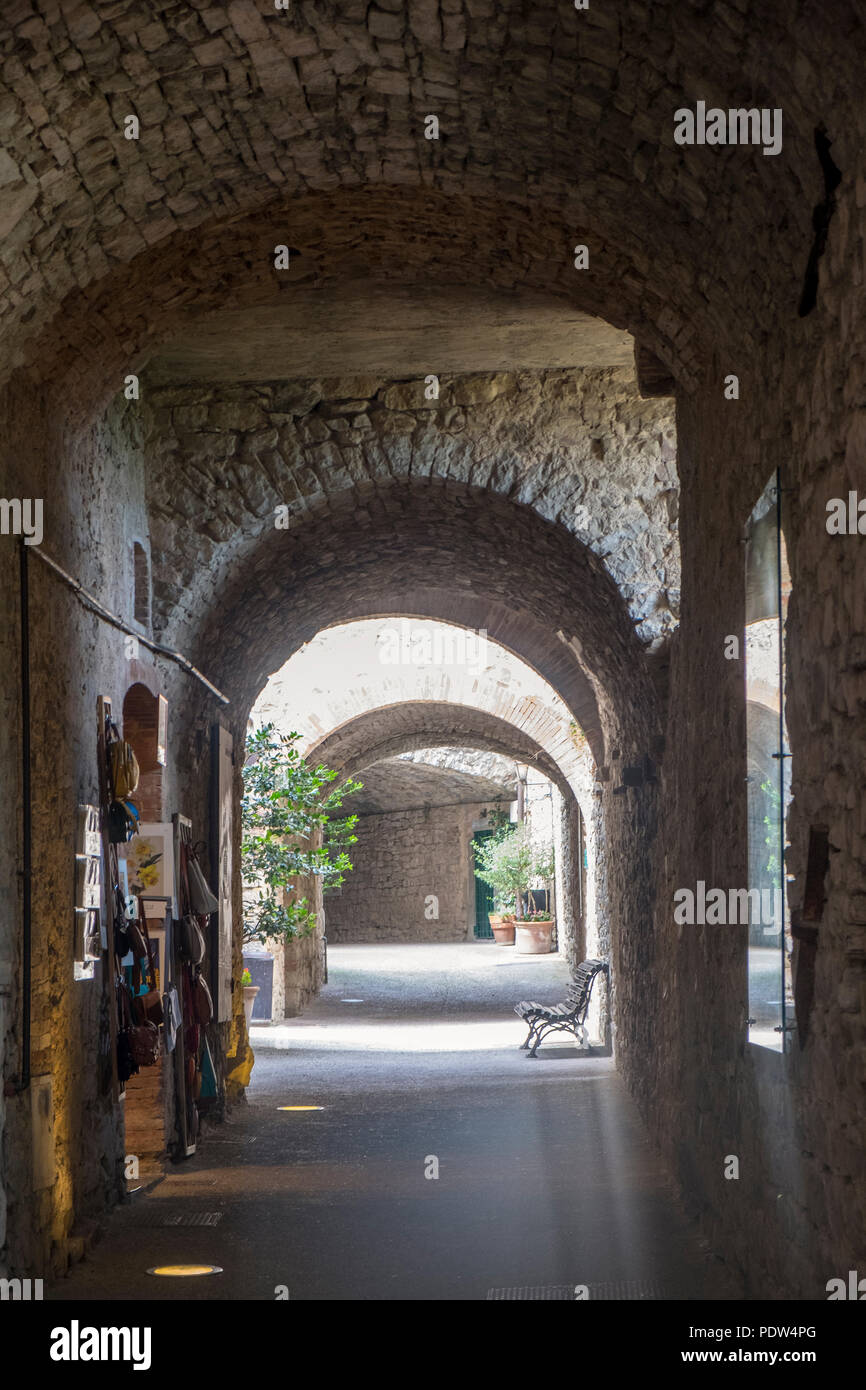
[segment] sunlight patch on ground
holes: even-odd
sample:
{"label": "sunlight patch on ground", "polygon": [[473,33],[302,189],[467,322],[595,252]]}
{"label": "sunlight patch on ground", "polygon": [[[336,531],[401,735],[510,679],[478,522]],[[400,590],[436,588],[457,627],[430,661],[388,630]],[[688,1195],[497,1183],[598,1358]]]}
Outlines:
{"label": "sunlight patch on ground", "polygon": [[[526,1028],[516,1018],[513,1022],[500,1020],[478,1021],[446,1021],[432,1024],[429,1019],[417,1023],[376,1021],[315,1024],[302,1022],[266,1027],[252,1027],[250,1036],[253,1048],[283,1050],[297,1047],[339,1051],[440,1053],[455,1052],[490,1051],[505,1048],[518,1049],[526,1034]],[[575,1038],[564,1032],[558,1041],[574,1046]]]}

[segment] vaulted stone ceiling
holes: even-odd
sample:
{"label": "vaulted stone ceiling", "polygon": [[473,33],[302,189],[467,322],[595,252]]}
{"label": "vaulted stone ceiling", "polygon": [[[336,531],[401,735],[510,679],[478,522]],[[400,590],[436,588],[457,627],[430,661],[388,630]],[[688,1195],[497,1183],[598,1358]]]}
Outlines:
{"label": "vaulted stone ceiling", "polygon": [[395,758],[385,760],[364,768],[358,778],[363,784],[362,790],[346,798],[340,813],[365,815],[393,811],[460,804],[488,803],[506,808],[516,795],[514,786],[451,768],[447,769]]}
{"label": "vaulted stone ceiling", "polygon": [[[580,12],[560,0],[446,3],[435,0],[309,0],[281,13],[265,3],[171,4],[154,13],[136,4],[42,6],[16,0],[5,8],[0,132],[3,138],[0,307],[5,367],[27,360],[36,372],[82,369],[82,385],[167,341],[192,307],[229,307],[234,285],[273,286],[272,246],[281,241],[300,250],[316,276],[401,275],[413,262],[426,274],[479,284],[479,279],[506,289],[540,287],[639,336],[689,385],[699,357],[734,327],[745,350],[774,322],[774,300],[796,304],[821,178],[811,136],[820,119],[821,72],[833,74],[835,158],[842,168],[851,154],[845,112],[862,99],[857,54],[863,16],[841,0],[804,0],[795,7],[770,3],[746,22],[740,5],[723,2],[595,4]],[[783,154],[679,147],[673,141],[673,111],[706,95],[723,103],[784,107]],[[575,273],[570,251],[578,240],[591,244],[592,273]],[[428,112],[440,119],[439,140],[423,137]],[[140,121],[139,139],[123,138],[130,113]],[[742,276],[743,247],[751,252],[748,284]]]}
{"label": "vaulted stone ceiling", "polygon": [[511,788],[516,796],[517,766],[522,760],[479,748],[471,748],[442,745],[438,747],[416,748],[398,755],[403,760],[454,770],[493,780]]}

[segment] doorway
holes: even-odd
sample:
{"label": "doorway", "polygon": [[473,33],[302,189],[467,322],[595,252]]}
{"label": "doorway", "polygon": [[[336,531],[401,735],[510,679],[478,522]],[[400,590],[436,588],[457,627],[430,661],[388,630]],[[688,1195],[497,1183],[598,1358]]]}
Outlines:
{"label": "doorway", "polygon": [[474,938],[478,940],[493,940],[493,934],[489,921],[489,914],[493,909],[494,904],[493,889],[480,878],[477,872],[475,854],[475,843],[484,841],[495,832],[491,830],[483,830],[473,833],[473,868],[475,888],[475,915]]}

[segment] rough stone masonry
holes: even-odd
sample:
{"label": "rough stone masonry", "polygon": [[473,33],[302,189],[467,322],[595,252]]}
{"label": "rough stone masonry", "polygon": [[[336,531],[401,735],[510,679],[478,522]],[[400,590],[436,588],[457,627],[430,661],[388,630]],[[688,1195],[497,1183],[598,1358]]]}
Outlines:
{"label": "rough stone masonry", "polygon": [[[91,981],[73,980],[67,909],[71,904],[69,817],[97,794],[95,702],[142,681],[168,698],[171,719],[162,801],[210,834],[207,766],[211,724],[221,719],[241,748],[249,709],[270,671],[323,626],[373,614],[437,617],[489,632],[548,678],[586,733],[596,767],[597,897],[607,916],[615,1056],[659,1147],[711,1242],[755,1298],[823,1299],[828,1281],[861,1263],[866,1214],[862,1064],[866,1031],[866,831],[861,780],[866,747],[866,560],[861,536],[827,533],[827,502],[863,485],[866,125],[862,96],[863,15],[845,0],[782,7],[739,0],[589,4],[430,0],[296,4],[289,15],[245,0],[160,5],[12,0],[0,19],[1,496],[44,499],[44,551],[141,636],[182,648],[231,702],[224,707],[180,666],[143,648],[138,657],[29,550],[32,853],[32,1075],[50,1081],[54,1119],[50,1177],[33,1166],[31,1091],[24,1081],[22,666],[17,538],[0,535],[0,816],[0,1046],[3,1067],[0,1262],[29,1276],[65,1269],[122,1191],[123,1125],[111,1082],[106,962]],[[786,631],[786,708],[793,786],[786,865],[792,906],[803,906],[810,832],[828,835],[809,1034],[775,1055],[748,1044],[745,929],[674,926],[673,891],[697,880],[738,889],[747,875],[746,736],[742,669],[722,653],[744,622],[743,525],[777,467],[792,588]],[[696,104],[783,111],[782,150],[676,144],[674,112]],[[270,345],[291,327],[300,293],[331,323],[342,294],[376,321],[361,363],[343,338],[313,333],[302,371]],[[211,1032],[230,1100],[250,1064],[238,991],[231,1019]],[[434,288],[466,329],[466,358],[440,323],[409,322],[404,305]],[[617,358],[562,362],[563,315],[613,328],[585,342]],[[152,621],[135,619],[135,543],[151,558]],[[639,386],[624,375],[621,334],[636,342]],[[830,142],[839,183],[829,192],[816,136]],[[649,758],[658,775],[627,784],[623,772]],[[279,504],[295,508],[288,533],[271,525]],[[422,402],[426,376],[441,377],[434,409]],[[740,1156],[739,1182],[724,1181],[726,1154]],[[515,308],[514,335],[502,321],[502,298]],[[289,269],[275,269],[274,247],[288,247]],[[255,374],[231,379],[233,355]]]}

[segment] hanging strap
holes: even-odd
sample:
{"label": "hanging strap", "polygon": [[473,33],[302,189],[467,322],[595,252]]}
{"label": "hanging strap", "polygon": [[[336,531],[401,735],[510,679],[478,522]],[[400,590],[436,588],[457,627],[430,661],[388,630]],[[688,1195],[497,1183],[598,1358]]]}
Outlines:
{"label": "hanging strap", "polygon": [[[146,946],[147,974],[145,981],[149,991],[156,992],[156,981],[151,944],[147,924],[147,920],[140,894],[137,899],[138,905],[138,921],[144,937]],[[135,995],[139,994],[141,983],[141,972],[139,959],[134,956],[133,961],[133,988]]]}
{"label": "hanging strap", "polygon": [[165,993],[176,987],[175,968],[175,953],[177,946],[175,935],[175,928],[176,924],[169,904],[166,909],[165,927],[166,926],[165,934],[164,989]]}
{"label": "hanging strap", "polygon": [[116,991],[120,998],[119,1017],[118,1022],[121,1031],[129,1029],[132,1025],[131,1006],[128,987],[125,978],[121,975],[116,975]]}
{"label": "hanging strap", "polygon": [[179,843],[181,867],[181,886],[183,890],[184,901],[181,905],[181,916],[190,914],[192,910],[188,871],[189,845],[184,833],[184,827],[181,831]]}

